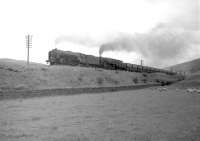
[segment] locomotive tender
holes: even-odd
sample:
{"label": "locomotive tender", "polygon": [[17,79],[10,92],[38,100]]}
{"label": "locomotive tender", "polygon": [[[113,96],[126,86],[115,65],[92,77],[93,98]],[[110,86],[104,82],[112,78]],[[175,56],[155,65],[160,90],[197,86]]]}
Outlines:
{"label": "locomotive tender", "polygon": [[48,61],[50,64],[51,65],[66,65],[77,66],[90,67],[94,67],[112,70],[121,70],[133,72],[141,72],[152,73],[159,72],[168,74],[172,75],[177,73],[170,71],[162,69],[160,69],[152,67],[137,65],[136,64],[124,63],[124,62],[120,60],[102,57],[97,57],[90,55],[86,55],[81,53],[77,53],[69,51],[64,51],[56,49],[52,49],[54,50],[49,51],[47,63]]}

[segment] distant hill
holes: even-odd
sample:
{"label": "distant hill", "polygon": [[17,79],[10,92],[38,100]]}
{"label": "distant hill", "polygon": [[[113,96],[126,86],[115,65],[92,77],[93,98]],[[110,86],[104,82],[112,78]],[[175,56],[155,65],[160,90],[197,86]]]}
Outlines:
{"label": "distant hill", "polygon": [[192,73],[186,77],[186,79],[175,84],[172,86],[183,88],[200,88],[200,71],[197,72],[193,73]]}
{"label": "distant hill", "polygon": [[188,88],[194,88],[192,87],[200,88],[200,58],[198,59],[197,59],[190,61],[180,64],[175,65],[167,68],[167,69],[171,69],[175,71],[182,71],[187,73],[186,79],[178,83],[177,83],[173,85],[177,87]]}
{"label": "distant hill", "polygon": [[181,71],[189,73],[195,73],[199,71],[200,71],[200,58],[198,59],[197,59],[183,63],[172,66],[167,68],[169,70],[177,71]]}

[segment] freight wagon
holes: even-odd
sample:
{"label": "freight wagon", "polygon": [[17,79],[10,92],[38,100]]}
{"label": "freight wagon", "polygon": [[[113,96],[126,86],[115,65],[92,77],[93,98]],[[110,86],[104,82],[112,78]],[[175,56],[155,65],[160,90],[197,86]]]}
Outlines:
{"label": "freight wagon", "polygon": [[155,68],[146,66],[136,65],[137,64],[124,63],[124,62],[120,60],[102,57],[98,57],[90,55],[86,55],[81,53],[77,53],[69,51],[64,51],[56,49],[52,49],[54,50],[49,51],[47,63],[48,61],[50,64],[51,65],[68,65],[75,66],[94,67],[106,69],[115,70],[121,70],[133,72],[143,72],[150,73],[159,72],[173,75],[177,73],[170,71],[162,69]]}

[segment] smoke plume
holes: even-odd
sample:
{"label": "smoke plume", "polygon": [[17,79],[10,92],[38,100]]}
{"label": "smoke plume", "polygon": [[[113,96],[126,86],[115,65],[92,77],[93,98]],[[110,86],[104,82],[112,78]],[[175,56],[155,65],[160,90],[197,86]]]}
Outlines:
{"label": "smoke plume", "polygon": [[162,24],[160,24],[147,33],[143,34],[139,34],[139,33],[131,35],[132,34],[124,34],[122,33],[116,38],[115,39],[105,43],[100,46],[99,53],[101,56],[104,52],[109,51],[119,51],[134,52],[140,55],[147,60],[152,64],[156,65],[169,64],[173,62],[175,62],[175,60],[181,60],[181,58],[185,58],[195,54],[196,55],[200,55],[200,52],[196,52],[200,48],[199,32],[195,31],[181,29],[175,28],[176,29],[170,28]]}

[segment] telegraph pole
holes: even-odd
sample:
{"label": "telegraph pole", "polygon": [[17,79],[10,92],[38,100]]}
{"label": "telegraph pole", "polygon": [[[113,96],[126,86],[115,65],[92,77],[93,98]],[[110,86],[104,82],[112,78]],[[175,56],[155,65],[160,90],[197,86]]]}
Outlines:
{"label": "telegraph pole", "polygon": [[29,65],[29,49],[31,48],[32,44],[32,35],[28,35],[30,34],[26,35],[26,40],[27,54],[27,65]]}
{"label": "telegraph pole", "polygon": [[143,60],[141,58],[141,66],[143,66]]}
{"label": "telegraph pole", "polygon": [[143,60],[141,58],[141,67],[143,71]]}

